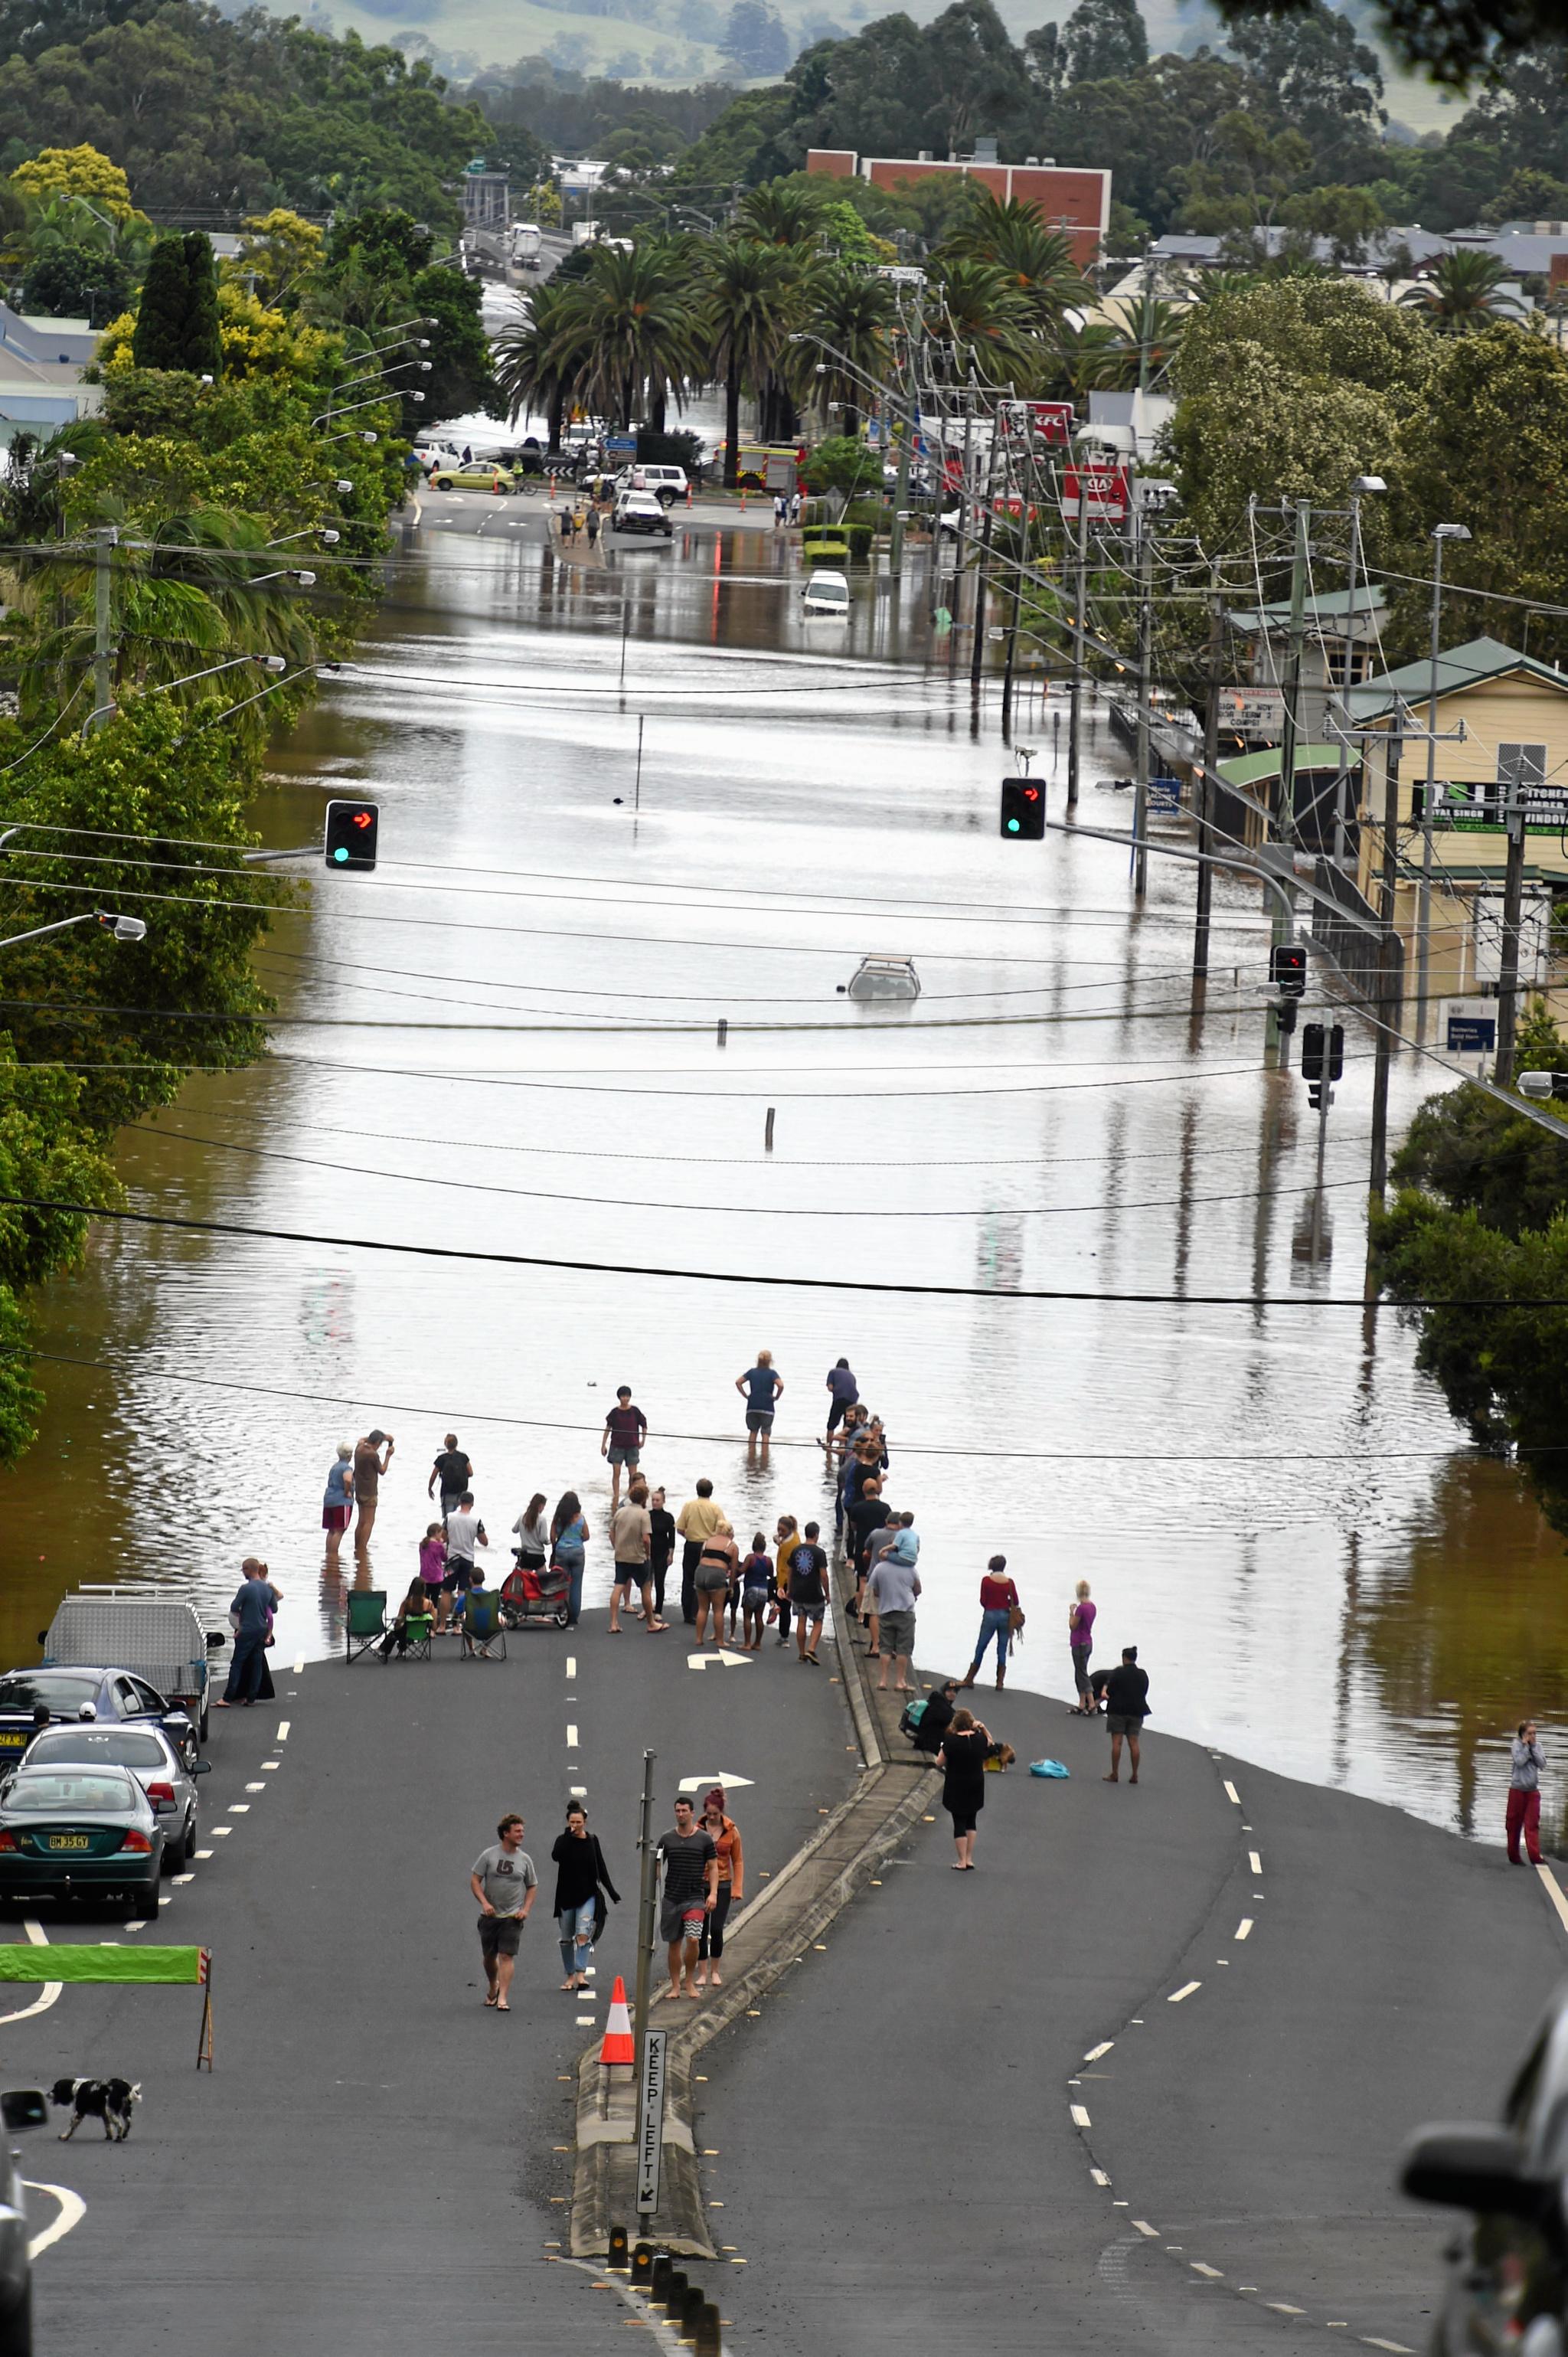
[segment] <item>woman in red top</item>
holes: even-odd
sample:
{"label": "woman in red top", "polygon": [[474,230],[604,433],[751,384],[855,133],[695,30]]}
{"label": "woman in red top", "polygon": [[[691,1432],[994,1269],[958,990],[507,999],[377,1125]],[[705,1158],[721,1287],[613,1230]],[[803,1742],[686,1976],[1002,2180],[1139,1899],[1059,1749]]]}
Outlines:
{"label": "woman in red top", "polygon": [[1013,1613],[1021,1611],[1017,1590],[1012,1579],[1006,1576],[1006,1558],[999,1554],[990,1558],[987,1571],[981,1583],[982,1622],[974,1657],[961,1685],[972,1687],[988,1647],[994,1638],[996,1652],[996,1685],[999,1690],[1004,1685],[1007,1655],[1014,1630]]}
{"label": "woman in red top", "polygon": [[724,1788],[715,1786],[705,1794],[700,1825],[712,1837],[717,1856],[716,1896],[714,1910],[704,1915],[694,1986],[700,1989],[711,1984],[715,1989],[722,1986],[718,1965],[723,1953],[725,1927],[731,1905],[742,1901],[744,1889],[744,1863],[741,1838],[735,1822],[725,1814]]}

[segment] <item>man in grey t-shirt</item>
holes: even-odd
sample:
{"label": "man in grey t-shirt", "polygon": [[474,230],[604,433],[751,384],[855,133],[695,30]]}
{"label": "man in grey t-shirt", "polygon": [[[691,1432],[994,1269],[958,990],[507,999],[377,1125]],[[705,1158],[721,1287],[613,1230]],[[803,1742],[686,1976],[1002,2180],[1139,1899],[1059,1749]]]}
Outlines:
{"label": "man in grey t-shirt", "polygon": [[507,1813],[497,1824],[498,1842],[481,1852],[470,1870],[470,1887],[480,1909],[478,1931],[488,1988],[485,2006],[510,2012],[509,1996],[522,1929],[534,1902],[538,1878],[532,1858],[521,1847],[525,1821],[515,1813]]}
{"label": "man in grey t-shirt", "polygon": [[[912,1560],[900,1555],[897,1540],[879,1557],[868,1578],[866,1595],[872,1611],[876,1615],[881,1664],[878,1691],[886,1690],[889,1663],[896,1666],[895,1691],[908,1691],[908,1671],[915,1642],[915,1604],[921,1592],[921,1584]],[[912,1525],[912,1515],[906,1513],[900,1517],[899,1537]]]}

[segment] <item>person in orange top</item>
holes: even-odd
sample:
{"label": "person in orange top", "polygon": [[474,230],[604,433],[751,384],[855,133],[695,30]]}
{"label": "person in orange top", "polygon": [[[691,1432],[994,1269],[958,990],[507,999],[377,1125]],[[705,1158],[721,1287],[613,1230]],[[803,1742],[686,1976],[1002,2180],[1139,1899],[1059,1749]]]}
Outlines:
{"label": "person in orange top", "polygon": [[715,1905],[703,1920],[695,1979],[697,1988],[723,1986],[718,1967],[723,1953],[725,1927],[730,1907],[742,1901],[744,1894],[744,1866],[742,1842],[736,1824],[725,1812],[724,1788],[714,1785],[705,1795],[700,1825],[713,1839],[717,1856],[717,1881]]}

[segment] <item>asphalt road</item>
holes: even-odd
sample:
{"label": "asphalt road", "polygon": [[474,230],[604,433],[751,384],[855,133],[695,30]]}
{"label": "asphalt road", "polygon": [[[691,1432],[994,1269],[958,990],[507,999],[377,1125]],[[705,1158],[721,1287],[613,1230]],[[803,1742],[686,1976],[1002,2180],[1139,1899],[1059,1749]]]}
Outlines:
{"label": "asphalt road", "polygon": [[[625,2309],[570,2263],[545,2264],[564,2235],[575,2059],[602,2019],[613,1973],[632,1968],[636,1801],[645,1745],[656,1751],[660,1830],[679,1784],[722,1775],[752,1780],[734,1792],[754,1892],[843,1794],[852,1765],[837,1687],[779,1652],[744,1667],[689,1669],[685,1631],[607,1640],[603,1613],[589,1613],[575,1635],[540,1630],[514,1634],[506,1663],[460,1663],[450,1645],[432,1663],[282,1666],[276,1706],[215,1717],[201,1847],[212,1852],[142,1934],[100,1919],[48,1922],[51,1937],[189,1940],[213,1948],[217,2068],[194,2071],[200,2002],[197,1990],[67,1987],[52,2009],[5,2031],[8,2083],[119,2072],[143,2082],[144,2100],[124,2147],[79,2133],[68,2150],[40,2133],[26,2150],[27,2175],[78,2192],[86,2216],[38,2263],[38,2350],[79,2351],[112,2339],[119,2357],[147,2357],[198,2340],[212,2357],[428,2357],[432,2350],[512,2352],[521,2338],[591,2356],[622,2344]],[[582,1785],[622,1897],[599,1954],[598,2003],[586,2008],[561,1993],[548,1855],[572,1785]],[[505,1807],[521,1808],[544,1887],[524,1941],[510,2018],[486,2012],[467,1868]],[[57,2215],[53,2201],[36,2198],[35,2231]],[[26,1987],[0,1997],[11,2012],[36,1995]]]}
{"label": "asphalt road", "polygon": [[[1568,1950],[1536,1877],[1391,1809],[1265,1774],[1150,1732],[1138,1789],[1105,1785],[1106,1734],[1046,1699],[981,1691],[980,1713],[1018,1749],[1018,1768],[988,1784],[974,1875],[955,1876],[946,1819],[929,1827],[762,2010],[715,2047],[701,2136],[730,2238],[746,2256],[746,2319],[771,2357],[877,2357],[915,2348],[983,2346],[991,2357],[1036,2357],[1039,2352],[1252,2352],[1330,2328],[1364,2346],[1420,2351],[1440,2285],[1444,2222],[1412,2211],[1392,2190],[1394,2160],[1407,2129],[1431,2116],[1495,2115],[1537,2009],[1561,1974]],[[1069,1765],[1069,1782],[1028,1779],[1025,1763],[1046,1755]]]}

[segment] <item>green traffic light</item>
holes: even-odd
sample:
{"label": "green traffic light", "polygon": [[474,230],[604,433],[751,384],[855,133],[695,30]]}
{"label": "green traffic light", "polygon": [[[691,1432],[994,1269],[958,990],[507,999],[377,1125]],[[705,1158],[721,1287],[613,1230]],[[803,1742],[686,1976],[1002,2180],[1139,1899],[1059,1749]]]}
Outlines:
{"label": "green traffic light", "polygon": [[1011,834],[1017,834],[1020,831],[1020,823],[1015,819],[1010,819],[1007,823],[1007,831]]}
{"label": "green traffic light", "polygon": [[334,860],[339,864],[346,864],[350,855],[346,847],[341,845],[335,848],[333,854]]}

